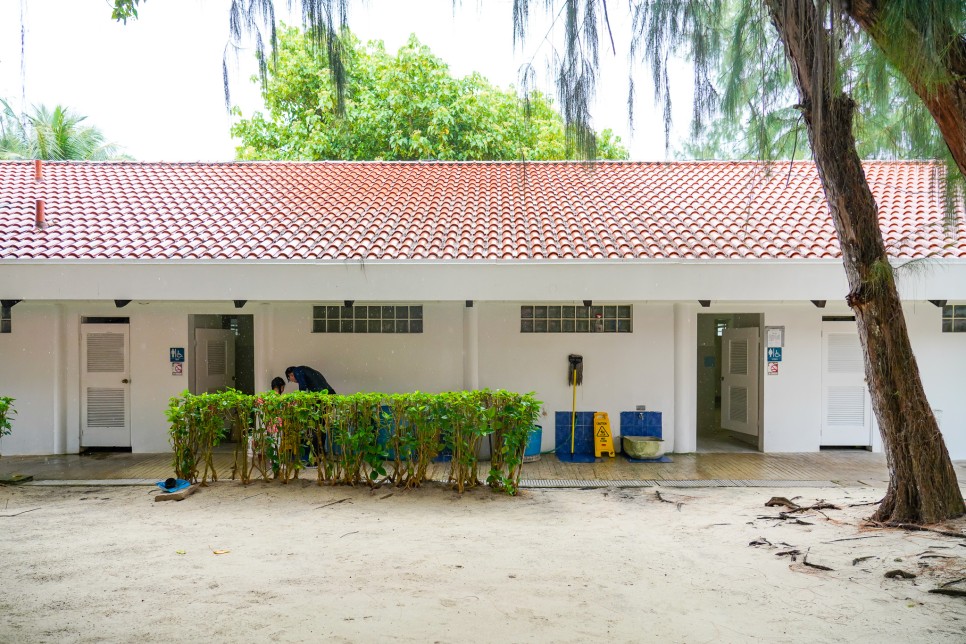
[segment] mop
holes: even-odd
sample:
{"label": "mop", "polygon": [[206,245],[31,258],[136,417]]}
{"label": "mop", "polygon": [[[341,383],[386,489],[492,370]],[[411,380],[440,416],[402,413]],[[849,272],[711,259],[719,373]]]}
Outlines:
{"label": "mop", "polygon": [[573,456],[575,448],[575,432],[576,410],[576,386],[582,383],[583,360],[581,355],[571,354],[568,357],[570,367],[568,371],[568,384],[572,384],[573,388],[572,408],[571,441],[570,452]]}

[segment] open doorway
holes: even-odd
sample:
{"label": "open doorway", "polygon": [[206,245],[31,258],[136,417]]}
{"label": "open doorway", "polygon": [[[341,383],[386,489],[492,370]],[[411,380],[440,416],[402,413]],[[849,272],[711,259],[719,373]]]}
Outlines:
{"label": "open doorway", "polygon": [[[188,379],[190,393],[198,394],[215,392],[233,388],[247,394],[255,394],[254,373],[254,323],[252,315],[210,315],[189,315]],[[231,441],[236,441],[240,438],[232,434]]]}
{"label": "open doorway", "polygon": [[188,377],[190,391],[196,394],[220,391],[230,387],[247,394],[254,394],[254,324],[252,315],[213,315],[189,315],[189,324]]}
{"label": "open doorway", "polygon": [[698,314],[697,332],[696,435],[696,448],[698,452],[755,452],[760,450],[761,432],[760,416],[761,402],[761,381],[760,336],[763,319],[762,314],[716,313],[712,314]]}

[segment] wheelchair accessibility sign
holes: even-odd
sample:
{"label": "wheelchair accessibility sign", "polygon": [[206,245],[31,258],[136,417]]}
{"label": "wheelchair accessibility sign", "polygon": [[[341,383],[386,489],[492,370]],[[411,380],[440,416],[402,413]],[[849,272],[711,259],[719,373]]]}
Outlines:
{"label": "wheelchair accessibility sign", "polygon": [[782,362],[782,347],[767,347],[767,362]]}

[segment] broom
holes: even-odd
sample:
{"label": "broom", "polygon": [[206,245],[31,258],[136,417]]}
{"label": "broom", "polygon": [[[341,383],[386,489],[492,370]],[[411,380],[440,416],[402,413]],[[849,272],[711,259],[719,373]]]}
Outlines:
{"label": "broom", "polygon": [[572,413],[571,436],[571,448],[570,452],[573,456],[575,445],[576,398],[576,386],[582,383],[583,359],[581,355],[571,353],[568,357],[569,364],[568,377],[568,384],[573,385]]}

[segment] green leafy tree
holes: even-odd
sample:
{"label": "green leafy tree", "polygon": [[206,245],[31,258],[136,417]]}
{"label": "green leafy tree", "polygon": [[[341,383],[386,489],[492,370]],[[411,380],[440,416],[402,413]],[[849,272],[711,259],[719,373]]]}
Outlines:
{"label": "green leafy tree", "polygon": [[[493,86],[477,73],[460,79],[451,76],[448,66],[412,35],[393,57],[379,41],[363,47],[348,35],[342,40],[353,45],[344,59],[347,87],[341,114],[327,61],[311,37],[292,27],[279,31],[275,65],[270,67],[262,94],[268,113],[257,112],[233,125],[232,134],[243,142],[236,151],[240,159],[312,160],[329,159],[354,160],[511,160],[515,159],[550,160],[567,158],[567,144],[563,119],[545,95],[534,91],[525,99]],[[598,158],[628,158],[619,138],[607,129],[595,139]]]}
{"label": "green leafy tree", "polygon": [[8,160],[29,159],[56,160],[106,160],[131,158],[120,153],[116,145],[105,141],[103,134],[96,127],[81,125],[86,117],[74,114],[68,108],[58,105],[51,110],[42,105],[34,108],[34,113],[17,115],[7,101],[0,99],[3,110],[0,114],[0,159]]}

